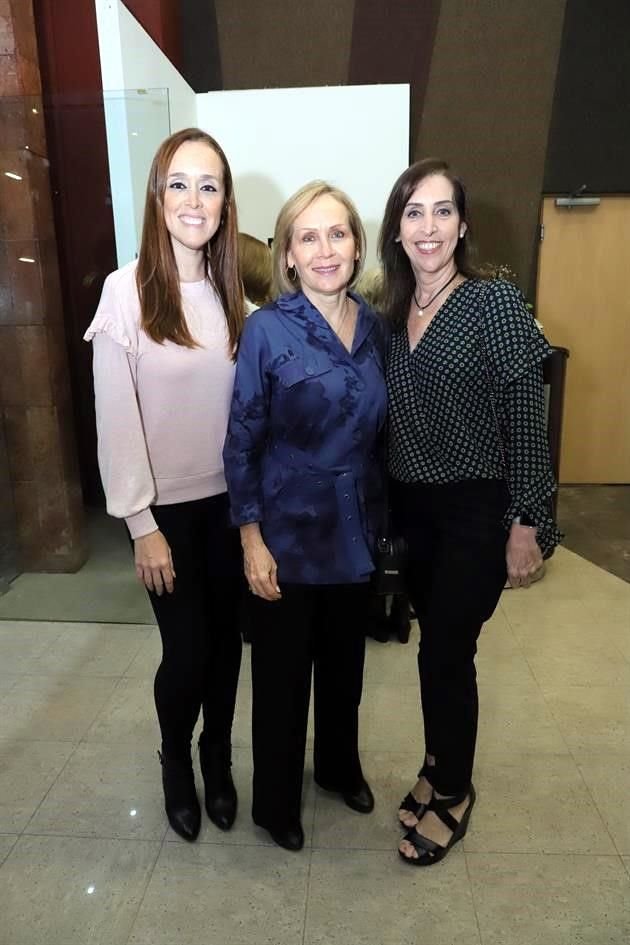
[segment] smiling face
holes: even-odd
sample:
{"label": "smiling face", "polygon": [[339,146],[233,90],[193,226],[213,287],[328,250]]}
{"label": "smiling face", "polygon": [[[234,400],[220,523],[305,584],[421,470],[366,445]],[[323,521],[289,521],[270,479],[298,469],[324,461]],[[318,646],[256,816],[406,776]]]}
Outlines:
{"label": "smiling face", "polygon": [[453,267],[453,255],[459,239],[465,232],[466,224],[461,221],[455,202],[452,183],[441,174],[433,174],[421,180],[413,191],[404,209],[400,223],[399,239],[417,277],[421,279],[423,275],[436,274]]}
{"label": "smiling face", "polygon": [[348,211],[345,206],[329,194],[324,194],[314,200],[294,221],[290,243],[287,252],[287,265],[296,267],[303,292],[313,301],[312,296],[336,294],[346,288],[353,276],[356,261],[360,256],[350,224]]}
{"label": "smiling face", "polygon": [[174,154],[168,169],[163,201],[165,224],[170,235],[176,262],[193,254],[200,253],[219,228],[225,197],[223,164],[216,152],[204,141],[188,141],[181,145]]}

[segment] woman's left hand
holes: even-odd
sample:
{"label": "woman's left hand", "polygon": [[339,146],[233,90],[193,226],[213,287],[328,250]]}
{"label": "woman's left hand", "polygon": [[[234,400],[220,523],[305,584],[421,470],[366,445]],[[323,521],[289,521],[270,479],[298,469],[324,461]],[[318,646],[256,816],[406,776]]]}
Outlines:
{"label": "woman's left hand", "polygon": [[542,553],[536,539],[537,529],[514,523],[511,527],[506,549],[506,557],[508,578],[512,587],[529,587],[532,579],[543,563]]}

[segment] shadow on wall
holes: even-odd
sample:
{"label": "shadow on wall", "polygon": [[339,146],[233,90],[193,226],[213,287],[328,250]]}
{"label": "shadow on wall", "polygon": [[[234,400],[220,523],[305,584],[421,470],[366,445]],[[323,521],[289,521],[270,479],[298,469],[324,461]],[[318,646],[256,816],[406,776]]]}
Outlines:
{"label": "shadow on wall", "polygon": [[251,234],[266,243],[268,239],[273,236],[277,216],[282,206],[289,195],[282,192],[275,182],[267,176],[258,174],[247,174],[234,177],[234,183],[235,193],[237,202],[239,230]]}
{"label": "shadow on wall", "polygon": [[494,204],[473,200],[471,212],[473,240],[476,250],[474,262],[483,267],[488,264],[497,265],[506,265],[517,275],[519,287],[525,291],[529,288],[523,282],[527,276],[518,270],[519,251],[511,214],[506,209]]}

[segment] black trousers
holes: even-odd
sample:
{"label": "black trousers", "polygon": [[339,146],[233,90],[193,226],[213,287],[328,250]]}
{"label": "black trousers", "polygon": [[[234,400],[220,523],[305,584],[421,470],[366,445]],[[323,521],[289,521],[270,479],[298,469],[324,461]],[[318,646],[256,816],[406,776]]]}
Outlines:
{"label": "black trousers", "polygon": [[409,484],[394,483],[392,490],[393,517],[409,545],[408,592],[419,621],[421,634],[418,661],[426,752],[436,757],[433,785],[440,794],[451,795],[467,791],[471,781],[477,735],[478,701],[475,660],[477,641],[483,625],[494,612],[506,579],[505,551],[507,535],[501,520],[510,500],[504,482],[493,480],[473,480],[441,485]]}
{"label": "black trousers", "polygon": [[270,603],[257,597],[252,599],[252,675],[253,697],[252,724],[254,766],[252,815],[256,823],[269,829],[286,829],[300,820],[303,775],[312,672],[314,667],[314,772],[316,781],[328,789],[355,791],[363,779],[358,749],[358,716],[362,690],[365,647],[363,617],[367,602],[368,585],[299,585],[282,584],[282,600]]}
{"label": "black trousers", "polygon": [[241,658],[241,640],[238,622],[238,612],[244,584],[238,531],[230,526],[228,498],[225,494],[189,502],[152,507],[154,516],[171,549],[176,576],[174,593],[161,596],[148,592],[162,638],[163,656],[155,678],[154,691],[164,753],[172,757],[189,758],[192,734],[201,709],[203,710],[204,732],[212,743],[230,741]]}

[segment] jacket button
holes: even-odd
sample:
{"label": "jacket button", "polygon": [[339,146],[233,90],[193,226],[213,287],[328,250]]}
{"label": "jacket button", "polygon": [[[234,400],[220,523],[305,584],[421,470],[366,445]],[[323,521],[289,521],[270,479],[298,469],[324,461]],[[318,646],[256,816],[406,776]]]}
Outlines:
{"label": "jacket button", "polygon": [[314,370],[311,366],[307,366],[305,370],[305,373],[310,376],[313,375],[314,371]]}
{"label": "jacket button", "polygon": [[346,493],[345,495],[344,493],[344,498],[347,500],[349,500],[350,497],[348,493]]}

